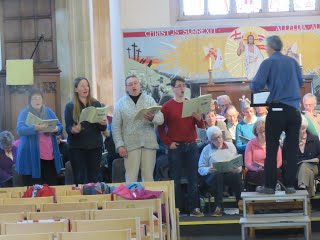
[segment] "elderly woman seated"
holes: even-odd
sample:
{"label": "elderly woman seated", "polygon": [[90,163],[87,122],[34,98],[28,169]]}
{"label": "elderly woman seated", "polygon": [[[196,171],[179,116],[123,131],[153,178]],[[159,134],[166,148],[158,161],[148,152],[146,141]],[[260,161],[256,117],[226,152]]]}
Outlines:
{"label": "elderly woman seated", "polygon": [[[299,137],[298,161],[298,169],[297,173],[298,187],[300,189],[307,189],[310,197],[315,196],[314,181],[315,176],[318,175],[318,171],[320,155],[320,143],[318,137],[312,134],[307,131],[308,126],[308,122],[305,117],[302,116],[302,120]],[[284,147],[286,147],[286,141],[284,141]]]}
{"label": "elderly woman seated", "polygon": [[[254,125],[253,129],[253,133],[256,137],[250,140],[247,145],[245,152],[245,167],[247,168],[246,179],[247,182],[256,185],[264,185],[264,163],[266,156],[266,150],[265,127],[265,120],[258,120]],[[277,155],[277,175],[279,180],[281,180],[281,172],[280,168],[282,165],[282,155],[280,147],[279,147]]]}
{"label": "elderly woman seated", "polygon": [[233,191],[238,203],[242,189],[241,171],[241,167],[232,169],[231,171],[222,173],[217,171],[213,166],[213,163],[218,162],[222,162],[230,159],[237,156],[237,151],[233,143],[229,142],[223,141],[222,132],[217,126],[212,126],[208,128],[206,133],[210,143],[203,150],[201,154],[198,166],[198,173],[202,176],[206,186],[209,190],[214,192],[216,208],[212,215],[215,216],[222,216],[222,207],[223,194],[224,186],[229,186]]}
{"label": "elderly woman seated", "polygon": [[12,171],[12,167],[15,163],[17,154],[17,148],[14,144],[14,137],[11,132],[7,131],[4,131],[0,133],[0,187],[12,187],[12,178],[13,176]]}

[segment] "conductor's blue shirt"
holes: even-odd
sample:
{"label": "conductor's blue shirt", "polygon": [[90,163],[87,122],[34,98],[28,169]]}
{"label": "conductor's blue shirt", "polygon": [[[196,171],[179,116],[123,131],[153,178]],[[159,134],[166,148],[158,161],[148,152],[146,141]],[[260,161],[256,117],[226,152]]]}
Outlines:
{"label": "conductor's blue shirt", "polygon": [[264,89],[266,85],[270,94],[267,100],[267,103],[273,103],[271,102],[282,103],[288,105],[300,110],[300,103],[301,99],[300,92],[300,88],[303,84],[301,69],[299,65],[296,60],[277,51],[271,56],[267,59],[262,62],[254,78],[250,83],[250,87],[253,93],[256,93]]}

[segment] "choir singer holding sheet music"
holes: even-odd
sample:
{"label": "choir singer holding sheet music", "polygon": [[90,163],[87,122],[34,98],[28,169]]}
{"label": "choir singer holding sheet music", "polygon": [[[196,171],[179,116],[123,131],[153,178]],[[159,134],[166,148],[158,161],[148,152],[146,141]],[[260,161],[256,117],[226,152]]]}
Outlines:
{"label": "choir singer holding sheet music", "polygon": [[157,105],[154,99],[150,96],[140,91],[140,83],[138,78],[134,75],[130,75],[125,80],[127,95],[123,96],[117,103],[115,107],[112,125],[112,132],[116,150],[118,151],[120,156],[124,158],[125,173],[126,181],[129,182],[137,182],[139,170],[141,169],[141,173],[142,181],[153,181],[153,174],[156,161],[156,151],[159,147],[157,142],[154,127],[163,123],[163,115],[161,111],[147,111],[144,115],[137,118],[136,115],[141,109],[145,109]]}
{"label": "choir singer holding sheet music", "polygon": [[190,211],[190,216],[195,216],[200,217],[204,215],[199,208],[197,182],[197,162],[199,158],[199,153],[196,141],[197,137],[196,126],[203,129],[205,124],[202,118],[202,113],[193,113],[193,115],[188,117],[182,118],[183,106],[185,99],[186,101],[185,94],[186,86],[184,78],[176,77],[171,80],[172,90],[174,94],[174,98],[165,103],[162,108],[162,111],[164,115],[164,124],[159,127],[159,131],[160,139],[169,147],[168,154],[170,178],[174,180],[175,188],[175,200],[177,208],[179,208],[182,213],[183,207],[182,199],[183,200],[180,181],[182,176],[183,167],[188,181],[188,202],[187,211]]}
{"label": "choir singer holding sheet music", "polygon": [[68,134],[68,143],[75,184],[79,184],[91,182],[97,182],[98,173],[100,165],[102,153],[103,141],[101,131],[105,130],[107,126],[107,115],[104,119],[97,123],[92,123],[85,121],[79,123],[81,111],[87,107],[93,106],[94,107],[101,107],[101,103],[92,97],[91,94],[89,81],[83,77],[79,77],[74,80],[73,100],[67,103],[65,109],[65,116],[66,130]]}
{"label": "choir singer holding sheet music", "polygon": [[279,139],[282,132],[285,130],[288,146],[283,153],[288,161],[286,165],[285,178],[285,193],[290,194],[295,193],[295,186],[297,167],[297,155],[299,147],[299,131],[301,122],[300,105],[301,96],[300,95],[300,88],[303,84],[302,73],[299,65],[296,60],[281,53],[283,45],[279,37],[274,35],[266,38],[266,52],[270,57],[262,62],[256,75],[250,84],[251,90],[256,93],[264,89],[266,85],[270,94],[267,100],[269,106],[269,110],[266,119],[266,125],[265,129],[266,139],[266,158],[264,166],[265,172],[265,182],[264,186],[258,186],[255,191],[266,194],[271,194],[275,193],[275,188],[277,181],[277,154],[279,146]]}
{"label": "choir singer holding sheet music", "polygon": [[56,114],[48,107],[44,105],[42,92],[38,89],[32,89],[29,95],[29,106],[22,110],[18,116],[16,129],[20,139],[17,156],[16,165],[16,171],[22,175],[22,181],[25,186],[30,186],[34,184],[41,184],[45,183],[49,185],[57,185],[57,176],[60,172],[62,167],[62,163],[57,141],[56,138],[56,134],[62,134],[62,125],[58,120],[56,128],[53,132],[48,133],[44,132],[47,127],[46,124],[27,126],[26,121],[29,112],[42,119],[57,119]]}

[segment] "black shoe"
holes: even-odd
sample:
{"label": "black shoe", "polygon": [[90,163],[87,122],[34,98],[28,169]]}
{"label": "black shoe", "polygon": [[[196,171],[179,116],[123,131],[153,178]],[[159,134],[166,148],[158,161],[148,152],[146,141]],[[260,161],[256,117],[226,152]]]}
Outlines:
{"label": "black shoe", "polygon": [[288,194],[292,194],[296,193],[296,191],[294,187],[286,187],[285,189],[285,193]]}
{"label": "black shoe", "polygon": [[257,186],[256,191],[256,192],[264,194],[275,194],[275,189],[266,187],[264,186]]}

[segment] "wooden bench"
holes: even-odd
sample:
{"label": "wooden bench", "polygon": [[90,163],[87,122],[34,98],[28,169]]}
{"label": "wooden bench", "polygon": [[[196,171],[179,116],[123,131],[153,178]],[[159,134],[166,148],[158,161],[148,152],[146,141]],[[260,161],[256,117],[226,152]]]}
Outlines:
{"label": "wooden bench", "polygon": [[22,234],[4,235],[0,235],[0,240],[54,240],[54,236],[53,233],[37,233],[33,234]]}

